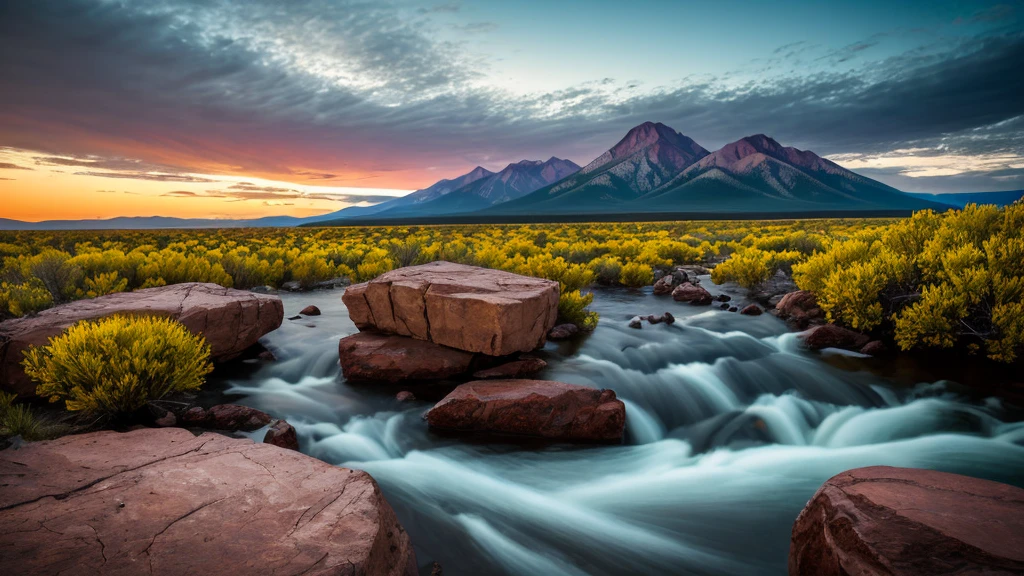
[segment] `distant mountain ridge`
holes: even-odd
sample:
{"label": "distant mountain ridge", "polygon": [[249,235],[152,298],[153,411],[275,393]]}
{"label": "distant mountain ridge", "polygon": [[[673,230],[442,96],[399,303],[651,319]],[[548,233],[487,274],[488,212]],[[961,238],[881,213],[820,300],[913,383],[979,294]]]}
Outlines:
{"label": "distant mountain ridge", "polygon": [[510,164],[501,171],[475,180],[468,184],[427,202],[416,205],[407,205],[389,209],[378,213],[381,218],[434,215],[472,212],[519,198],[536,190],[541,187],[563,179],[578,171],[580,167],[571,161],[552,157],[546,161],[526,160]]}
{"label": "distant mountain ridge", "polygon": [[480,166],[456,178],[442,180],[405,196],[367,207],[354,206],[327,214],[306,218],[275,216],[253,219],[230,220],[157,217],[98,220],[58,220],[32,223],[0,218],[1,230],[51,229],[188,228],[312,225],[352,221],[362,224],[420,217],[435,218],[450,215],[494,220],[503,216],[576,217],[583,215],[647,214],[810,213],[865,213],[960,208],[969,203],[1010,204],[1024,196],[1024,191],[947,194],[910,194],[853,172],[810,151],[784,146],[765,134],[748,135],[711,153],[690,138],[661,123],[646,122],[629,130],[616,144],[582,168],[571,161],[552,157],[545,161],[523,159],[495,173]]}

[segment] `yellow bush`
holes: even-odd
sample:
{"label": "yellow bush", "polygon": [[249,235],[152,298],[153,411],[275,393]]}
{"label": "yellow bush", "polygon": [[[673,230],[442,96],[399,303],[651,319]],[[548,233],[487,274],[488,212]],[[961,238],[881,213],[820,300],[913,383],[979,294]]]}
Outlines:
{"label": "yellow bush", "polygon": [[560,323],[571,323],[577,325],[580,329],[588,331],[593,330],[597,325],[600,316],[595,312],[591,311],[586,308],[593,302],[593,293],[588,293],[584,294],[578,290],[568,292],[562,292],[559,299],[558,310]]}
{"label": "yellow bush", "polygon": [[94,321],[79,322],[44,346],[30,348],[25,354],[24,366],[26,374],[36,382],[38,395],[49,398],[51,402],[64,401],[68,410],[108,415],[130,413],[170,393],[199,389],[212,367],[209,360],[210,349],[201,336],[194,335],[178,322],[170,318],[139,316],[113,316]]}
{"label": "yellow bush", "polygon": [[653,283],[654,279],[654,275],[651,266],[634,262],[631,262],[624,265],[622,268],[619,280],[623,285],[631,287],[640,287],[647,286]]}

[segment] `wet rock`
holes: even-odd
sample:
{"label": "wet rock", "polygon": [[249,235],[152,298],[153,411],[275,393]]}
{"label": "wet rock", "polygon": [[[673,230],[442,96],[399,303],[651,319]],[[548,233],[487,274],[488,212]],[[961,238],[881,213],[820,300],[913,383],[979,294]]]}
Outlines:
{"label": "wet rock", "polygon": [[789,574],[831,576],[862,574],[913,575],[940,574],[1024,574],[1024,490],[1004,484],[944,472],[879,466],[849,470],[829,479],[811,499],[794,523],[789,556]]}
{"label": "wet rock", "polygon": [[869,336],[832,324],[824,324],[813,328],[803,334],[804,345],[813,350],[818,350],[826,348],[860,349],[870,341]]}
{"label": "wet rock", "polygon": [[683,281],[693,281],[694,276],[711,274],[711,269],[705,266],[693,264],[691,265],[686,265],[676,268],[688,274],[689,279]]}
{"label": "wet rock", "polygon": [[262,442],[283,448],[298,451],[299,447],[296,430],[289,423],[284,420],[278,420],[268,429]]}
{"label": "wet rock", "polygon": [[221,404],[206,410],[200,407],[192,407],[184,413],[181,419],[182,425],[186,426],[228,431],[254,431],[270,423],[273,419],[269,414],[250,407],[232,404]]}
{"label": "wet rock", "polygon": [[682,302],[688,302],[692,305],[711,305],[713,298],[710,293],[705,289],[690,283],[682,283],[673,290],[672,295],[674,300]]}
{"label": "wet rock", "polygon": [[353,321],[361,330],[370,329],[407,336],[462,350],[496,356],[529,351],[543,345],[556,320],[559,291],[558,282],[517,275],[507,272],[445,262],[433,263],[402,268],[388,272],[366,283],[354,285],[346,289],[343,300]]}
{"label": "wet rock", "polygon": [[431,427],[454,430],[524,435],[569,441],[612,441],[621,439],[625,423],[625,407],[612,390],[601,390],[554,381],[509,379],[468,382],[458,387],[430,410],[425,417]]}
{"label": "wet rock", "polygon": [[860,353],[872,356],[882,355],[889,351],[884,343],[878,340],[874,340],[867,343],[860,349]]}
{"label": "wet rock", "polygon": [[729,312],[736,312],[739,310],[738,307],[734,306],[730,306],[728,309]]}
{"label": "wet rock", "polygon": [[578,334],[579,328],[573,324],[566,323],[558,325],[551,329],[548,334],[548,339],[553,340],[563,340],[568,339]]}
{"label": "wet rock", "polygon": [[338,277],[314,283],[311,288],[320,290],[325,289],[330,289],[347,286],[351,283],[349,279],[345,277]]}
{"label": "wet rock", "polygon": [[262,361],[268,362],[272,362],[277,360],[277,359],[273,352],[269,350],[262,350],[258,355],[258,359]]}
{"label": "wet rock", "polygon": [[730,296],[726,294],[720,294],[714,298],[719,302],[728,302],[731,300],[731,296]]}
{"label": "wet rock", "polygon": [[301,320],[302,318],[302,316],[300,315],[296,315],[294,316],[286,318],[291,321],[297,320]]}
{"label": "wet rock", "polygon": [[665,312],[661,316],[651,315],[647,315],[646,320],[651,324],[660,324],[658,323],[674,324],[675,320],[674,316],[670,312]]}
{"label": "wet rock", "polygon": [[640,316],[635,316],[630,319],[628,326],[635,329],[642,329],[642,320]]}
{"label": "wet rock", "polygon": [[475,356],[471,353],[404,336],[382,334],[375,332],[361,332],[339,340],[339,356],[343,375],[346,379],[354,381],[380,381],[394,383],[411,380],[439,380],[466,373],[471,369]]}
{"label": "wet rock", "polygon": [[169,411],[165,411],[163,415],[157,418],[152,422],[158,427],[172,427],[176,426],[177,422],[177,418],[174,413]]}
{"label": "wet rock", "polygon": [[258,286],[250,288],[250,291],[255,293],[262,294],[271,294],[275,292],[274,288],[270,286],[265,285],[261,286]]}
{"label": "wet rock", "polygon": [[396,394],[396,400],[403,402],[414,401],[416,398],[414,394],[409,391],[401,391]]}
{"label": "wet rock", "polygon": [[306,316],[317,316],[321,315],[321,311],[317,306],[313,305],[309,305],[301,310],[299,314]]}
{"label": "wet rock", "polygon": [[296,574],[303,573],[395,576],[415,574],[415,557],[408,537],[374,480],[364,472],[337,467],[290,450],[210,433],[197,436],[178,427],[120,433],[98,432],[33,443],[16,451],[0,451],[0,469],[5,485],[0,492],[0,532],[3,536],[3,567],[6,574]]}
{"label": "wet rock", "polygon": [[281,289],[288,291],[300,291],[302,288],[301,283],[297,281],[288,281],[281,284]]}
{"label": "wet rock", "polygon": [[258,294],[248,291],[230,289],[208,283],[185,283],[109,295],[67,303],[45,310],[34,316],[8,320],[0,323],[0,388],[24,396],[34,395],[35,385],[25,374],[21,365],[24,351],[32,346],[44,345],[52,338],[79,321],[97,319],[117,314],[166,316],[176,319],[192,332],[203,336],[211,348],[211,357],[218,362],[233,359],[258,341],[260,337],[280,326],[283,316],[283,305],[278,297]]}
{"label": "wet rock", "polygon": [[731,305],[727,303],[722,303],[719,307],[720,309],[725,310],[729,310],[731,307]]}
{"label": "wet rock", "polygon": [[757,316],[761,315],[763,312],[759,306],[755,304],[751,304],[740,310],[740,314],[744,315]]}
{"label": "wet rock", "polygon": [[800,329],[804,329],[812,325],[825,323],[825,314],[817,304],[815,296],[811,291],[799,290],[784,295],[775,308],[775,313],[778,317],[789,321]]}
{"label": "wet rock", "polygon": [[535,374],[543,369],[548,365],[545,361],[539,358],[528,357],[510,362],[491,368],[474,372],[473,377],[479,379],[496,379],[521,378]]}
{"label": "wet rock", "polygon": [[750,298],[760,303],[767,304],[774,297],[784,295],[799,289],[787,273],[779,269],[776,274],[750,292]]}
{"label": "wet rock", "polygon": [[673,268],[673,270],[671,275],[673,279],[673,284],[677,285],[691,281],[690,275],[688,274],[686,270],[680,267]]}
{"label": "wet rock", "polygon": [[672,275],[665,275],[654,283],[653,288],[653,293],[656,295],[667,295],[671,294],[676,284]]}

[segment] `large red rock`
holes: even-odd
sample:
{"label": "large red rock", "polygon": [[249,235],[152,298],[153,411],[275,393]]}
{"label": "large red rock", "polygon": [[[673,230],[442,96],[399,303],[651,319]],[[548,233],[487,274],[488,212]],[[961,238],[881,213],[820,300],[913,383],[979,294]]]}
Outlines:
{"label": "large red rock", "polygon": [[688,302],[692,305],[711,305],[713,298],[710,293],[702,287],[688,282],[684,282],[676,287],[671,294],[674,300],[682,302]]}
{"label": "large red rock", "polygon": [[395,383],[410,380],[439,380],[465,373],[471,370],[476,355],[471,353],[404,336],[383,334],[376,332],[361,332],[341,339],[339,343],[339,355],[343,375],[346,379],[356,381],[381,381]]}
{"label": "large red rock", "polygon": [[825,323],[825,313],[817,304],[815,295],[811,291],[799,290],[784,295],[780,301],[776,304],[774,313],[780,318],[788,320],[799,328],[804,329],[811,325]]}
{"label": "large red rock", "polygon": [[832,324],[824,324],[811,329],[803,335],[804,345],[813,350],[819,350],[825,348],[839,348],[860,349],[871,340],[869,336]]}
{"label": "large red rock", "polygon": [[31,346],[45,345],[51,337],[57,336],[70,326],[82,320],[96,319],[118,314],[168,316],[178,320],[194,333],[203,335],[210,347],[213,360],[224,361],[235,357],[254,344],[265,334],[279,327],[283,319],[283,307],[279,297],[231,289],[208,283],[186,283],[115,294],[63,304],[43,311],[34,316],[0,322],[0,388],[26,397],[33,394],[35,386],[20,367],[24,351]]}
{"label": "large red rock", "polygon": [[1024,490],[1004,484],[941,472],[888,467],[869,467],[846,471],[828,480],[817,492],[798,517],[793,529],[789,560],[789,575],[839,576],[856,575],[1024,574]]}
{"label": "large red rock", "polygon": [[194,574],[215,575],[262,574],[358,574],[395,576],[416,574],[411,542],[372,478],[367,473],[333,466],[294,451],[210,433],[196,437],[184,429],[143,429],[128,433],[98,432],[30,444],[18,450],[0,450],[0,474],[4,478],[0,498],[0,551],[4,574]]}
{"label": "large red rock", "polygon": [[551,439],[571,441],[613,441],[621,439],[625,423],[625,407],[612,390],[602,390],[553,381],[506,379],[468,382],[459,386],[431,409],[426,416],[429,426],[442,429],[535,436]]}
{"label": "large red rock", "polygon": [[507,272],[445,262],[433,263],[402,268],[388,272],[369,282],[348,287],[343,295],[343,300],[353,321],[360,330],[371,329],[407,336],[462,350],[497,356],[530,351],[544,344],[547,332],[553,327],[557,316],[559,289],[557,282],[518,275]]}

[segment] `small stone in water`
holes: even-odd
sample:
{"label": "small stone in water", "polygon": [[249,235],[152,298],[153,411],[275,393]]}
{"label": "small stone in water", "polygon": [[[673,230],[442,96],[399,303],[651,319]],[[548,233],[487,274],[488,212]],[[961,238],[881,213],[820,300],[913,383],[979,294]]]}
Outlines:
{"label": "small stone in water", "polygon": [[396,399],[401,402],[412,401],[416,399],[413,393],[409,391],[401,391],[396,394]]}
{"label": "small stone in water", "polygon": [[640,316],[634,316],[629,323],[630,328],[638,329],[642,329],[642,321]]}

